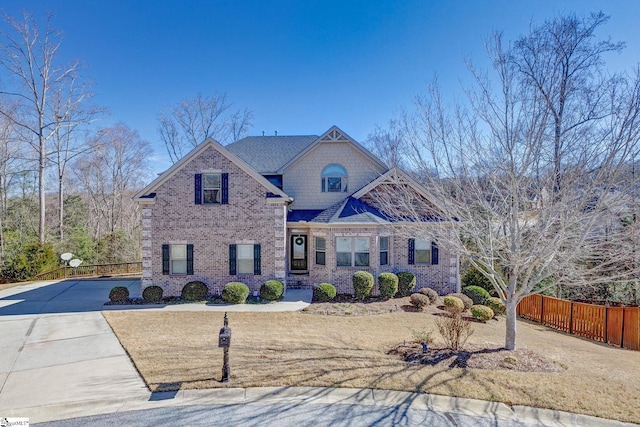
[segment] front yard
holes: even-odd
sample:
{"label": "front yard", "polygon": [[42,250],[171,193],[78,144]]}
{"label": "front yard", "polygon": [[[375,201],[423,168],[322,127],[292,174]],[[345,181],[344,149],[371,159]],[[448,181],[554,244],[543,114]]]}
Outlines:
{"label": "front yard", "polygon": [[[391,300],[385,309],[362,305],[335,306],[336,313],[331,313],[331,304],[313,305],[306,313],[229,313],[229,325],[232,330],[230,357],[232,381],[221,384],[222,350],[217,347],[218,332],[223,322],[223,312],[179,312],[107,311],[103,313],[152,391],[194,388],[283,386],[316,386],[390,389],[456,396],[554,409],[640,423],[640,353],[607,346],[549,330],[542,326],[522,321],[518,323],[518,344],[523,354],[546,360],[559,367],[558,372],[521,372],[514,369],[481,369],[450,367],[451,363],[424,364],[404,362],[393,348],[407,348],[416,331],[434,330],[435,345],[442,343],[435,327],[436,309],[414,312],[404,311],[402,300]],[[504,318],[484,324],[474,323],[475,333],[469,338],[469,348],[496,350],[504,344]],[[503,351],[491,351],[502,359],[510,353]]]}

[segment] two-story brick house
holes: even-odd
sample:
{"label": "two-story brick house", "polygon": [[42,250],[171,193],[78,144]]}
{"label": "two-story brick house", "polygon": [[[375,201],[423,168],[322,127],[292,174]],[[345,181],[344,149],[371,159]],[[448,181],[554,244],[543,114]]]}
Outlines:
{"label": "two-story brick house", "polygon": [[[320,136],[277,136],[247,137],[225,147],[210,139],[201,144],[136,195],[142,209],[143,288],[152,285],[162,286],[166,295],[178,295],[185,284],[193,280],[203,281],[212,293],[219,293],[227,282],[242,281],[255,291],[267,280],[276,278],[291,286],[310,286],[325,282],[333,283],[340,293],[352,293],[351,278],[355,271],[368,270],[376,276],[383,271],[412,271],[417,277],[419,286],[431,286],[443,294],[459,290],[458,257],[440,248],[430,239],[409,237],[379,208],[371,195],[382,186],[404,183],[428,199],[428,192],[399,169],[391,169],[335,126]],[[425,226],[442,226],[436,221]]]}

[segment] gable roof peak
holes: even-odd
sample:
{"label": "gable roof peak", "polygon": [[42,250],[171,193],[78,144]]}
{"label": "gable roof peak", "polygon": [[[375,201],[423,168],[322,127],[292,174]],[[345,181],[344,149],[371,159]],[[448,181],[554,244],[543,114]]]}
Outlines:
{"label": "gable roof peak", "polygon": [[334,124],[332,127],[318,138],[319,141],[324,142],[356,142],[339,128]]}

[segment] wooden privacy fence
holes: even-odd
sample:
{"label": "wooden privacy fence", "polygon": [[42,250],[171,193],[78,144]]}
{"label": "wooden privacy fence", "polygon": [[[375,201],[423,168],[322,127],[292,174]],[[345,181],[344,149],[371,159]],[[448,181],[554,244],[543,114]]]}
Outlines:
{"label": "wooden privacy fence", "polygon": [[516,310],[519,316],[551,327],[566,332],[624,348],[634,350],[640,350],[640,307],[612,307],[574,302],[545,296],[537,294],[526,296],[519,304]]}
{"label": "wooden privacy fence", "polygon": [[56,280],[66,278],[84,277],[108,275],[129,274],[142,273],[142,262],[131,262],[129,263],[101,264],[97,265],[83,265],[76,267],[65,266],[54,270],[37,275],[34,279],[37,280]]}

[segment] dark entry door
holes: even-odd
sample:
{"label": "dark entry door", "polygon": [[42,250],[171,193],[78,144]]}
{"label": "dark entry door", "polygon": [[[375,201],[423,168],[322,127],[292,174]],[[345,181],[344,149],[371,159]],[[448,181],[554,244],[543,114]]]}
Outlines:
{"label": "dark entry door", "polygon": [[295,234],[291,235],[290,242],[291,242],[290,247],[291,248],[290,253],[290,265],[292,271],[308,271],[307,235],[299,234]]}

